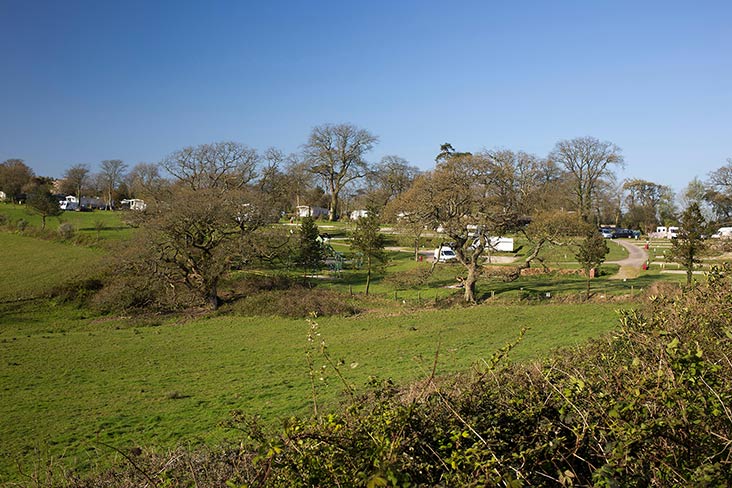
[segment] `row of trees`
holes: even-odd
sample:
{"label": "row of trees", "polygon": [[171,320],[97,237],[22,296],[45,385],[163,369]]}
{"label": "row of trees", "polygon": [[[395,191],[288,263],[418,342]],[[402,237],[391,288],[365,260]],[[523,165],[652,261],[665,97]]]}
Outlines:
{"label": "row of trees", "polygon": [[[88,166],[76,165],[66,171],[61,187],[80,197],[93,179],[109,207],[122,191],[148,200],[148,211],[129,217],[133,224],[144,228],[128,266],[134,276],[144,275],[156,278],[158,289],[173,292],[183,289],[215,308],[218,304],[218,283],[234,260],[246,261],[255,233],[300,203],[316,204],[315,197],[328,202],[329,218],[335,221],[346,197],[370,209],[370,214],[395,223],[418,244],[422,232],[440,230],[465,268],[465,301],[475,301],[475,285],[483,256],[492,251],[490,237],[518,231],[525,233],[532,249],[514,273],[515,278],[535,260],[541,260],[541,251],[547,244],[561,244],[571,237],[588,236],[597,223],[620,222],[622,205],[627,207],[626,215],[646,224],[646,231],[662,217],[676,218],[667,188],[637,179],[624,182],[625,194],[616,183],[614,169],[623,164],[621,150],[612,143],[586,137],[559,142],[546,159],[505,149],[474,153],[457,151],[449,144],[442,144],[433,170],[422,173],[398,156],[388,156],[376,165],[369,165],[366,156],[378,139],[367,131],[348,124],[316,126],[299,155],[286,155],[273,148],[260,155],[256,150],[238,143],[224,142],[188,147],[171,154],[158,165],[141,163],[127,173],[127,165],[119,160],[103,160],[98,177],[92,179]],[[707,185],[694,181],[684,194],[689,202],[718,216],[726,216],[725,194],[732,203],[732,185],[725,186],[732,171],[732,162],[712,174]],[[0,184],[7,186],[8,174],[21,174],[25,164],[16,160],[3,163]],[[50,183],[26,169],[23,187],[37,180],[37,187]],[[357,234],[353,242],[364,246],[376,236]],[[164,179],[161,169],[172,177]]]}
{"label": "row of trees", "polygon": [[[68,167],[56,189],[59,193],[100,197],[110,210],[122,198],[155,198],[162,188],[176,182],[192,187],[220,186],[233,189],[253,185],[270,194],[278,211],[289,214],[298,205],[327,206],[330,220],[336,220],[350,208],[383,208],[412,186],[421,171],[397,155],[385,156],[379,163],[369,164],[367,156],[379,139],[368,131],[349,124],[326,124],[314,128],[299,154],[285,154],[273,147],[262,154],[245,145],[232,142],[205,144],[176,151],[158,163],[140,163],[130,169],[122,160],[103,160],[94,174],[88,165],[80,164]],[[551,153],[543,158],[519,151],[505,150],[484,151],[474,154],[456,151],[450,144],[443,144],[436,158],[436,166],[454,157],[478,157],[489,161],[503,172],[501,197],[522,203],[517,210],[526,215],[550,209],[574,210],[590,223],[621,225],[651,232],[657,224],[677,225],[680,209],[697,202],[706,219],[724,222],[732,221],[732,158],[724,166],[711,173],[706,181],[695,179],[684,189],[678,199],[670,187],[641,179],[616,180],[615,170],[624,164],[620,147],[588,136],[559,142]],[[0,189],[11,199],[19,199],[41,186],[50,189],[54,179],[38,176],[20,159],[11,159],[0,164]]]}

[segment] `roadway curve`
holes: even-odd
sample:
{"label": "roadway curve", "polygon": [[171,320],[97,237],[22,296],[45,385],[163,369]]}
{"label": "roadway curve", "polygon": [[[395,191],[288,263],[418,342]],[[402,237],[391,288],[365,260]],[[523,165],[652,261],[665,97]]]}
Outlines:
{"label": "roadway curve", "polygon": [[648,262],[648,253],[639,245],[634,242],[623,239],[620,239],[612,241],[628,250],[629,256],[623,260],[613,261],[606,261],[608,263],[621,265],[617,274],[611,277],[613,279],[633,278],[638,276],[644,263]]}

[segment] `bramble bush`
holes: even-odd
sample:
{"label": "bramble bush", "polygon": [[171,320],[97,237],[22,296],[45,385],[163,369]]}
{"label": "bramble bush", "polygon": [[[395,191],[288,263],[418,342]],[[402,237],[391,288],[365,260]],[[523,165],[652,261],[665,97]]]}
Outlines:
{"label": "bramble bush", "polygon": [[[642,310],[621,312],[619,328],[612,334],[572,350],[560,351],[543,361],[518,365],[505,361],[515,343],[508,345],[468,373],[436,379],[433,372],[416,385],[398,387],[389,381],[374,380],[358,395],[345,383],[348,401],[340,411],[287,420],[278,433],[262,430],[254,420],[234,413],[229,424],[246,434],[238,447],[207,451],[209,455],[187,454],[188,464],[176,469],[171,457],[145,457],[132,465],[99,476],[86,486],[105,486],[102,480],[125,480],[125,486],[143,485],[152,480],[160,486],[187,486],[202,482],[195,473],[208,473],[207,484],[226,486],[411,486],[601,486],[605,487],[730,486],[732,481],[732,275],[728,268],[712,270],[705,283],[684,290],[682,294],[650,296]],[[331,370],[346,382],[334,363]],[[324,342],[319,351],[329,360]]]}

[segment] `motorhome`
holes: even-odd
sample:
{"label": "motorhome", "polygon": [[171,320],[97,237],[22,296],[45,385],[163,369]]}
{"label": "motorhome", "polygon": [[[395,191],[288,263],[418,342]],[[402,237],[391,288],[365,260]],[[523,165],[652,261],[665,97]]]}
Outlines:
{"label": "motorhome", "polygon": [[655,231],[650,237],[658,238],[662,238],[673,239],[678,237],[679,227],[675,226],[668,226],[670,227],[662,226],[658,226]]}

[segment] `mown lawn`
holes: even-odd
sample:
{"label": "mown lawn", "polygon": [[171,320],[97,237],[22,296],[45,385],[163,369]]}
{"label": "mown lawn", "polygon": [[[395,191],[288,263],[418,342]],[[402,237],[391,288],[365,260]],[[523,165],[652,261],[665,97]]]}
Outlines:
{"label": "mown lawn", "polygon": [[293,415],[308,415],[313,407],[306,354],[310,347],[315,359],[318,402],[331,408],[344,391],[330,364],[321,373],[320,368],[327,362],[317,352],[317,340],[323,340],[334,360],[343,360],[342,371],[348,382],[361,389],[369,377],[390,378],[401,384],[426,376],[438,351],[438,374],[467,369],[517,337],[522,326],[530,329],[511,357],[517,361],[540,357],[555,347],[570,346],[614,328],[616,305],[492,305],[399,315],[375,314],[352,318],[321,318],[315,343],[308,343],[309,322],[302,320],[221,316],[184,322],[172,320],[141,324],[125,319],[88,318],[83,311],[69,306],[30,302],[0,312],[0,345],[3,360],[0,364],[0,435],[3,440],[2,477],[15,476],[16,461],[27,468],[35,460],[61,456],[66,464],[86,470],[115,454],[104,443],[123,449],[139,445],[164,447],[220,439],[228,434],[217,426],[235,408],[270,421]]}

